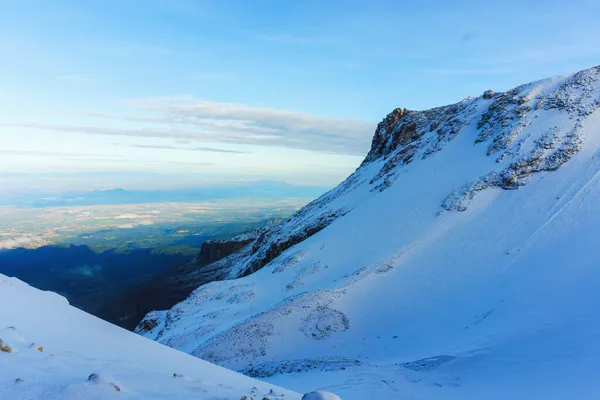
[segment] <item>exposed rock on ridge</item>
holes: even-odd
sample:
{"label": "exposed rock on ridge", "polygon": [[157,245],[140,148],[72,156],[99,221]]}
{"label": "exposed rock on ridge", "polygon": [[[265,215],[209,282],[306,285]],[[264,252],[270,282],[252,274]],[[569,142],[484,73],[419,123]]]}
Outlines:
{"label": "exposed rock on ridge", "polygon": [[[424,111],[394,110],[377,127],[370,151],[362,165],[385,159],[383,166],[370,183],[375,185],[374,190],[384,190],[392,184],[399,168],[419,158],[424,159],[443,148],[464,128],[476,121],[477,136],[473,144],[487,143],[487,156],[497,155],[496,162],[507,165],[459,188],[441,204],[447,210],[464,211],[475,194],[484,189],[494,187],[510,190],[526,184],[531,175],[538,172],[556,170],[581,149],[580,129],[583,120],[600,106],[600,96],[593,88],[600,78],[600,66],[573,74],[557,87],[545,92],[534,83],[520,86],[504,93],[486,91],[481,98],[469,98],[455,104]],[[568,115],[573,122],[570,127],[549,127],[538,137],[523,134],[525,128],[533,124],[546,111],[557,110]]]}

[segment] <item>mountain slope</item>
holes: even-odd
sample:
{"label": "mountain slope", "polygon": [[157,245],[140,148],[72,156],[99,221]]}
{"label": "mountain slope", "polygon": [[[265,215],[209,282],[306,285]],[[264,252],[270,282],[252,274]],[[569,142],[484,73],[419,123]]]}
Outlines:
{"label": "mountain slope", "polygon": [[230,280],[205,284],[172,310],[149,313],[140,334],[210,361],[302,390],[306,382],[318,382],[351,400],[374,396],[398,398],[529,398],[596,398],[600,391],[595,375],[600,371],[600,313],[596,293],[599,285],[600,195],[600,66],[580,72],[523,85],[504,93],[491,92],[447,106],[425,111],[395,110],[378,125],[370,151],[362,165],[347,180],[282,223],[266,230],[251,244],[230,257]]}
{"label": "mountain slope", "polygon": [[[94,317],[70,306],[63,297],[50,292],[43,292],[33,288],[16,279],[0,275],[0,380],[0,398],[17,400],[28,399],[238,399],[243,395],[266,395],[268,399],[300,398],[297,394],[235,373],[145,339]],[[268,394],[272,388],[275,395]]]}

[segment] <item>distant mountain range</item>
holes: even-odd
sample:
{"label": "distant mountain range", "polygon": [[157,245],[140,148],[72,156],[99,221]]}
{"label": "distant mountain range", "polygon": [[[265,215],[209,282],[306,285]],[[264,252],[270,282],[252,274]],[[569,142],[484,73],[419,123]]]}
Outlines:
{"label": "distant mountain range", "polygon": [[50,193],[6,194],[0,197],[0,206],[42,207],[79,206],[121,204],[157,203],[166,202],[188,202],[238,198],[261,198],[270,199],[293,198],[314,198],[319,196],[330,188],[319,186],[304,186],[274,181],[254,181],[252,182],[237,182],[209,185],[193,188],[166,190],[127,190],[120,188],[106,190],[74,191],[62,193]]}

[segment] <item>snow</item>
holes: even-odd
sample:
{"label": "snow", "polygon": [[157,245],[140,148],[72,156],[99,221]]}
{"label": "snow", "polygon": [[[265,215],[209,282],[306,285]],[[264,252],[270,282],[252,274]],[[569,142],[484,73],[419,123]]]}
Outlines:
{"label": "snow", "polygon": [[300,400],[299,394],[238,374],[146,339],[105,322],[70,306],[64,298],[51,292],[43,292],[33,288],[16,279],[0,275],[0,338],[3,342],[2,348],[10,347],[11,351],[0,351],[0,398],[15,400],[37,399],[86,400],[103,399],[239,399],[243,396],[274,400],[289,399]]}
{"label": "snow", "polygon": [[330,392],[322,391],[313,391],[315,392],[306,393],[302,398],[302,400],[341,400],[340,397]]}
{"label": "snow", "polygon": [[424,112],[405,112],[400,119],[380,132],[366,161],[348,180],[280,225],[270,228],[234,258],[231,279],[204,285],[176,307],[147,316],[157,327],[141,334],[196,356],[303,393],[318,388],[338,393],[343,399],[529,399],[600,398],[600,300],[596,294],[600,283],[600,233],[600,111],[600,67],[578,73],[532,83],[488,98],[471,98],[457,104]]}

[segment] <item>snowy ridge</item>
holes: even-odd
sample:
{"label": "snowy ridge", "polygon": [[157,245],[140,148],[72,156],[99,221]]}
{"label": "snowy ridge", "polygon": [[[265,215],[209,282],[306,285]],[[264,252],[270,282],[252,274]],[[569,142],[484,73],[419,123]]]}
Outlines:
{"label": "snowy ridge", "polygon": [[[581,147],[580,129],[582,121],[600,106],[600,94],[597,89],[600,78],[600,66],[568,76],[542,81],[520,86],[505,93],[496,93],[489,91],[479,98],[466,99],[456,104],[420,112],[396,109],[379,124],[373,140],[372,148],[366,158],[365,163],[384,158],[386,163],[371,183],[378,183],[377,189],[383,190],[390,185],[399,167],[409,164],[415,158],[425,159],[444,148],[463,128],[477,119],[478,135],[474,144],[487,143],[487,156],[495,156],[499,167],[452,193],[443,204],[445,209],[464,211],[468,203],[478,191],[491,187],[500,187],[504,189],[514,189],[527,183],[527,178],[534,172],[555,170],[574,155]],[[558,114],[552,111],[558,111],[570,120],[560,119],[560,125],[547,125]]]}
{"label": "snowy ridge", "polygon": [[151,329],[139,329],[140,334],[204,359],[302,391],[321,384],[350,400],[374,397],[442,399],[495,398],[594,398],[600,394],[600,386],[594,377],[600,369],[600,314],[595,293],[600,282],[598,238],[600,223],[600,158],[600,66],[580,72],[523,85],[504,93],[485,92],[482,96],[426,111],[395,110],[378,125],[370,151],[362,165],[347,180],[282,223],[268,228],[241,251],[226,258],[231,262],[230,280],[213,282],[196,289],[188,299],[167,311],[154,311],[144,320]]}
{"label": "snowy ridge", "polygon": [[246,377],[147,340],[89,315],[70,306],[65,298],[50,292],[43,292],[33,288],[16,279],[0,276],[0,398],[13,400],[30,399],[195,399],[238,399],[244,396],[263,399],[278,400],[285,398],[300,399],[300,395]]}

